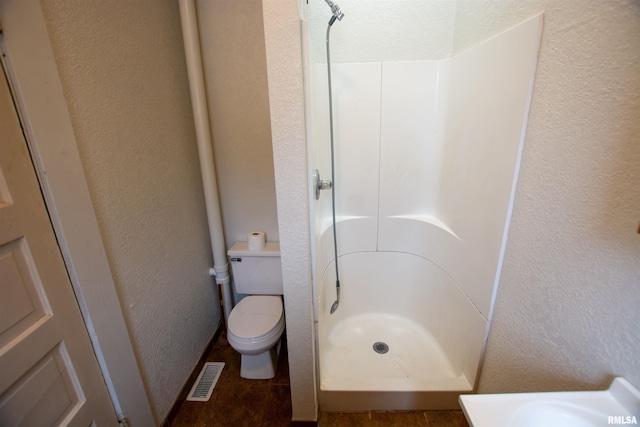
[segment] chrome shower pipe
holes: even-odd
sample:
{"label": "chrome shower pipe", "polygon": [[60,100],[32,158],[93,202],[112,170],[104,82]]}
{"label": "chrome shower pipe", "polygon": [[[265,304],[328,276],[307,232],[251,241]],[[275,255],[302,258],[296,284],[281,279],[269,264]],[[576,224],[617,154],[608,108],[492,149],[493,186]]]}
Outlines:
{"label": "chrome shower pipe", "polygon": [[339,306],[340,298],[340,288],[338,246],[337,239],[336,204],[335,174],[334,143],[333,103],[332,96],[331,67],[330,50],[330,30],[336,19],[341,19],[344,15],[340,12],[338,7],[331,1],[327,0],[334,12],[334,6],[340,14],[338,17],[335,12],[328,23],[326,37],[327,70],[328,82],[330,135],[331,175],[332,217],[334,250],[336,283],[335,282],[336,294],[336,299],[330,309],[330,314],[333,314]]}
{"label": "chrome shower pipe", "polygon": [[336,3],[331,0],[325,0],[328,5],[330,6],[333,16],[339,20],[341,20],[344,16],[339,7]]}

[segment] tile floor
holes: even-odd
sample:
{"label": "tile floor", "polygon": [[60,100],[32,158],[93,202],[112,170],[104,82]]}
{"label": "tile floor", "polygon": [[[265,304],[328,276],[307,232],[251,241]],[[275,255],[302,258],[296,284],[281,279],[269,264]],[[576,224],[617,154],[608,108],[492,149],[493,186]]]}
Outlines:
{"label": "tile floor", "polygon": [[[177,412],[172,410],[173,415],[163,425],[167,427],[213,427],[262,426],[266,427],[295,426],[291,421],[291,411],[289,375],[286,353],[286,346],[283,346],[276,377],[270,380],[245,380],[240,377],[240,356],[229,345],[223,332],[214,344],[205,361],[225,361],[225,366],[211,397],[208,402],[195,402],[183,401]],[[376,412],[345,414],[341,413],[323,413],[319,415],[318,426],[325,427],[385,426],[469,427],[461,411],[417,411],[415,412]],[[297,423],[297,425],[312,425],[312,423]]]}

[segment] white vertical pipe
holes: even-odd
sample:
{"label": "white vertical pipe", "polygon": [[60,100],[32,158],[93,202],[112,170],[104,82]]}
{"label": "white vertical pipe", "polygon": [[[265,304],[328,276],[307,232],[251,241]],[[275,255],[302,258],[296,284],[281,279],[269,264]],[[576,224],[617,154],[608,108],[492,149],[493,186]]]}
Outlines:
{"label": "white vertical pipe", "polygon": [[201,171],[214,265],[213,270],[218,284],[222,286],[223,308],[226,325],[232,306],[232,296],[222,221],[221,217],[212,146],[202,63],[195,0],[179,0],[182,29],[188,75],[196,133]]}

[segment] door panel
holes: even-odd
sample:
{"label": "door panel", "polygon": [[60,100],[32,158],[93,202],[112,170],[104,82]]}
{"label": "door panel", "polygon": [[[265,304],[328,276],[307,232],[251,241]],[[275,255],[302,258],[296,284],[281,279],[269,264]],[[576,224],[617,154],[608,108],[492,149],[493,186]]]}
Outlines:
{"label": "door panel", "polygon": [[0,73],[0,426],[94,425],[100,426],[117,425],[117,420],[82,317],[58,247],[4,74]]}

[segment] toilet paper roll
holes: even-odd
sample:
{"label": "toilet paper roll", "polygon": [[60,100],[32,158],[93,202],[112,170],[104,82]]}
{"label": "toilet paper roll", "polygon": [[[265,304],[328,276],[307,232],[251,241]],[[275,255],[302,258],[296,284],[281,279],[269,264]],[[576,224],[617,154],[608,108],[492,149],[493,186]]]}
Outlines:
{"label": "toilet paper roll", "polygon": [[248,246],[249,250],[256,250],[256,251],[264,249],[266,244],[266,236],[264,232],[252,232],[248,234]]}

